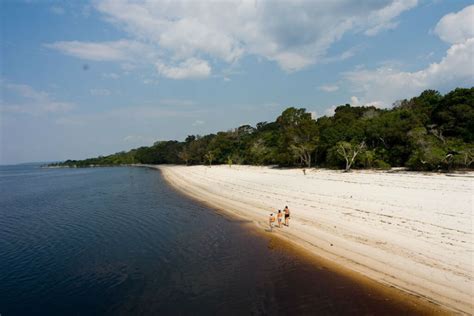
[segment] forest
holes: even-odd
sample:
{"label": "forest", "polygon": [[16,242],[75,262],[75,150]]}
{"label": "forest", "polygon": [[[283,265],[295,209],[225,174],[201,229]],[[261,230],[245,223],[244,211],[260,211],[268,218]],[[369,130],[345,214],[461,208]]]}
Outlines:
{"label": "forest", "polygon": [[282,167],[301,167],[305,168],[320,167],[348,170],[361,168],[388,169],[394,167],[405,167],[410,170],[431,171],[461,169],[472,169],[474,160],[474,87],[469,88],[458,88],[444,95],[434,90],[426,90],[419,95],[408,100],[397,101],[390,109],[382,109],[371,106],[352,106],[348,104],[337,107],[333,116],[325,116],[315,119],[303,108],[289,107],[273,122],[259,122],[256,126],[244,125],[234,129],[206,135],[190,135],[183,141],[157,141],[152,146],[133,149],[129,151],[82,160],[69,160],[49,165],[75,167],[106,166],[137,164],[183,164],[190,165],[205,164],[209,165],[220,164],[274,165]]}

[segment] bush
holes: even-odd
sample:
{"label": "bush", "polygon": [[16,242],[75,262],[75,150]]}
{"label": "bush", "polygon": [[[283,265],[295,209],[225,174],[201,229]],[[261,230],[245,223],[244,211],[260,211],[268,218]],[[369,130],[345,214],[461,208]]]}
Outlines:
{"label": "bush", "polygon": [[341,157],[339,153],[337,152],[338,148],[337,146],[334,146],[328,150],[326,162],[328,162],[326,166],[332,169],[344,169],[345,165],[345,160]]}
{"label": "bush", "polygon": [[391,168],[391,165],[388,163],[382,160],[376,159],[373,163],[373,167],[377,169],[388,170]]}
{"label": "bush", "polygon": [[414,151],[406,163],[407,167],[413,170],[430,171],[434,170],[443,169],[447,167],[445,159],[446,153],[442,148],[436,147],[432,147],[428,148],[422,148]]}

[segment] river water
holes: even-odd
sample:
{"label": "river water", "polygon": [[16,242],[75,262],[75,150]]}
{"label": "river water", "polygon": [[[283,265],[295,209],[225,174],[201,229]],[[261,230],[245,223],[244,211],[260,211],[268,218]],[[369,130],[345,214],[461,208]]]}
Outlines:
{"label": "river water", "polygon": [[412,314],[421,312],[412,305],[406,305],[329,269],[326,265],[307,260],[271,237],[271,233],[259,232],[251,224],[225,216],[176,192],[165,183],[159,171],[141,168],[43,169],[36,165],[0,166],[0,315],[124,315],[229,314],[233,315],[290,314],[349,315]]}

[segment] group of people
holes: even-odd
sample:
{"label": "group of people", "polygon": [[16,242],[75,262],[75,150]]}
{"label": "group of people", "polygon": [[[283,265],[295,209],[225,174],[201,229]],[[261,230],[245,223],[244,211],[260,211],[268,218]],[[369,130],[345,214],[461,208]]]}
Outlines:
{"label": "group of people", "polygon": [[285,206],[285,207],[282,212],[282,210],[278,210],[278,212],[276,216],[276,219],[274,213],[271,213],[269,217],[269,222],[270,230],[272,230],[277,219],[278,223],[278,226],[280,229],[283,221],[283,215],[284,217],[284,225],[288,227],[289,227],[290,213],[288,206]]}

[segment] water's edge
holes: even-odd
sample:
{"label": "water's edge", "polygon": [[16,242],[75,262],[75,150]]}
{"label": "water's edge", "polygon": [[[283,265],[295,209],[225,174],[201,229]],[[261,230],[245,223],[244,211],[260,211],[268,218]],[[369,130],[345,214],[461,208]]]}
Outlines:
{"label": "water's edge", "polygon": [[[464,314],[462,311],[453,309],[429,298],[403,288],[399,288],[389,284],[382,283],[358,272],[345,267],[338,263],[317,255],[315,251],[311,251],[308,247],[313,248],[317,246],[309,245],[297,240],[292,240],[286,236],[281,234],[273,234],[268,232],[265,225],[261,222],[250,221],[246,228],[253,234],[259,237],[268,240],[268,244],[275,244],[276,240],[289,253],[316,266],[323,266],[334,273],[356,282],[369,290],[387,298],[387,299],[412,308],[416,314],[429,315],[441,315]],[[184,190],[161,170],[159,165],[135,165],[132,167],[139,167],[152,169],[159,172],[167,184],[178,193],[224,216],[242,221],[243,217],[218,205],[213,204],[212,201],[206,201]]]}

